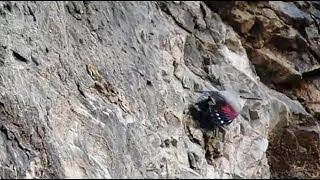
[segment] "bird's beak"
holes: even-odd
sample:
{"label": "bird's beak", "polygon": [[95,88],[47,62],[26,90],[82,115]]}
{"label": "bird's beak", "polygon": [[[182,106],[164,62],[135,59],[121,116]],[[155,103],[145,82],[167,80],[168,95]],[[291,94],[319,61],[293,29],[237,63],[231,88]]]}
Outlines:
{"label": "bird's beak", "polygon": [[246,97],[241,95],[240,98],[252,100],[263,100],[263,99],[255,97]]}

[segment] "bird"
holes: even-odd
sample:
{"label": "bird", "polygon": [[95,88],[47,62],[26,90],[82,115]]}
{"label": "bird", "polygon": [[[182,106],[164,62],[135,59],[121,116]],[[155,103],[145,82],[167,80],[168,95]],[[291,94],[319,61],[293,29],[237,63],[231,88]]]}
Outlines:
{"label": "bird", "polygon": [[244,99],[259,100],[263,100],[260,98],[250,97],[246,97],[241,95],[235,91],[231,89],[228,89],[220,91],[196,91],[204,94],[200,98],[195,104],[196,113],[200,114],[200,119],[198,118],[204,127],[208,128],[215,127],[221,128],[230,124],[237,118],[240,113],[245,101]]}

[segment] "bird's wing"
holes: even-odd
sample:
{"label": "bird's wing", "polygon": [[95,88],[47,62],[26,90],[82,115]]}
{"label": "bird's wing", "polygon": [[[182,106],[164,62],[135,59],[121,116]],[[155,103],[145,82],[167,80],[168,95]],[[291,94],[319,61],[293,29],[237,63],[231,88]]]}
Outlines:
{"label": "bird's wing", "polygon": [[195,91],[203,94],[203,96],[207,96],[209,97],[209,96],[213,98],[213,100],[217,102],[218,101],[224,101],[224,97],[217,91]]}
{"label": "bird's wing", "polygon": [[228,104],[224,104],[221,106],[221,110],[224,114],[228,120],[228,121],[232,121],[236,118],[238,114],[234,109],[233,107]]}

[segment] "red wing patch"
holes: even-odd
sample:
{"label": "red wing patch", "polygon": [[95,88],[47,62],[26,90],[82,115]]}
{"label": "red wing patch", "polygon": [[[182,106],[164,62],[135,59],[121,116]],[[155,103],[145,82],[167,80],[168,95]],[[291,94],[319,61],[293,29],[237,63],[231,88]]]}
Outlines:
{"label": "red wing patch", "polygon": [[228,119],[232,120],[236,118],[238,114],[236,112],[229,104],[223,104],[221,108],[221,110],[225,115],[227,118]]}

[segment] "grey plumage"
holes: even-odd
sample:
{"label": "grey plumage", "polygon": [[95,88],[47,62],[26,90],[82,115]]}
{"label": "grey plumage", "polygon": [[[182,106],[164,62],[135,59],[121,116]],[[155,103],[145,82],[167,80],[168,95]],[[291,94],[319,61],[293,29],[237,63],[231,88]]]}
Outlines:
{"label": "grey plumage", "polygon": [[206,96],[210,96],[216,101],[224,101],[231,105],[236,111],[238,113],[240,112],[242,107],[241,108],[240,99],[240,95],[235,91],[228,89],[229,90],[217,91],[196,91],[203,94]]}

